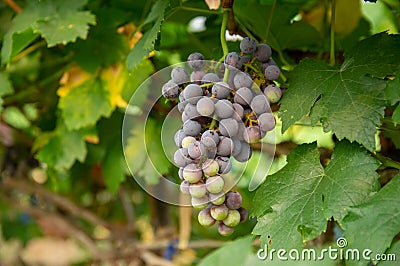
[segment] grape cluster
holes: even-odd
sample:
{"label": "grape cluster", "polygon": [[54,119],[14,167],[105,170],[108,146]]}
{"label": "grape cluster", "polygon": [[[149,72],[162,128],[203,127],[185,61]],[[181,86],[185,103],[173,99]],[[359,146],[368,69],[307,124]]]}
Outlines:
{"label": "grape cluster", "polygon": [[240,162],[245,162],[250,159],[252,152],[250,144],[257,142],[269,131],[275,127],[275,119],[270,109],[270,104],[278,102],[282,95],[281,89],[274,82],[280,75],[280,69],[271,58],[271,48],[266,44],[259,44],[253,39],[246,37],[241,41],[240,46],[241,53],[233,52],[227,54],[222,63],[206,61],[201,53],[191,53],[188,58],[188,63],[191,73],[181,66],[171,70],[171,79],[162,86],[162,95],[169,100],[178,100],[178,109],[181,113],[183,125],[181,129],[176,132],[174,139],[178,149],[174,155],[174,163],[180,167],[179,176],[182,181],[180,187],[182,193],[191,195],[191,202],[193,207],[199,211],[198,220],[201,225],[208,226],[218,223],[218,233],[226,236],[232,234],[235,226],[247,219],[248,213],[246,209],[242,207],[242,197],[238,191],[229,191],[224,175],[230,171],[232,166],[231,157]]}

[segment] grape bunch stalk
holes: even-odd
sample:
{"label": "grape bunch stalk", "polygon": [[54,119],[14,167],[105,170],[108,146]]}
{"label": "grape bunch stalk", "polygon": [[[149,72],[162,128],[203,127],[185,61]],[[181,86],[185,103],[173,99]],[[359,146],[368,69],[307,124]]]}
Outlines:
{"label": "grape bunch stalk", "polygon": [[175,67],[171,72],[171,79],[162,86],[162,95],[169,100],[178,102],[178,109],[181,113],[183,125],[181,129],[176,132],[174,139],[178,149],[174,154],[174,162],[179,168],[179,176],[182,181],[180,187],[181,192],[191,196],[191,205],[199,211],[198,220],[201,225],[208,226],[218,223],[218,232],[222,235],[227,236],[233,233],[234,227],[248,218],[248,211],[242,207],[242,197],[239,192],[230,190],[225,174],[230,172],[232,165],[231,158],[241,162],[247,162],[253,154],[250,144],[258,142],[271,130],[275,127],[275,120],[270,108],[270,104],[279,102],[282,92],[275,80],[280,77],[280,69],[271,58],[272,50],[267,44],[257,44],[253,38],[245,37],[240,43],[240,53],[232,52],[226,54],[223,62],[206,61],[203,55],[197,52],[188,55],[188,66],[189,71],[182,67]]}

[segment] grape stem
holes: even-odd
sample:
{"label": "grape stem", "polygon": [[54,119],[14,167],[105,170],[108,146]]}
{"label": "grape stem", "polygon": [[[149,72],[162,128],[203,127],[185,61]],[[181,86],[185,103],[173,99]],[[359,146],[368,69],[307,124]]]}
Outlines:
{"label": "grape stem", "polygon": [[223,17],[221,26],[220,37],[221,45],[223,52],[223,56],[225,57],[228,53],[229,51],[226,40],[226,32],[227,24],[229,16],[230,10],[229,8],[224,8],[223,15]]}
{"label": "grape stem", "polygon": [[335,65],[335,14],[336,0],[331,0],[331,18],[330,37],[330,65],[333,66]]}
{"label": "grape stem", "polygon": [[387,167],[391,167],[393,168],[400,169],[400,163],[393,160],[389,158],[385,157],[385,156],[378,153],[374,156],[382,163],[382,166]]}

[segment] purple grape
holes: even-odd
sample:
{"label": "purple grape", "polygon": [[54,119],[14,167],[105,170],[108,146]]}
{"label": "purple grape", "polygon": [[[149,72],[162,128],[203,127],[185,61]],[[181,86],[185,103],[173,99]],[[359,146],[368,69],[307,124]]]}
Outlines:
{"label": "purple grape", "polygon": [[224,181],[222,177],[217,175],[216,176],[212,176],[206,179],[206,188],[208,192],[213,193],[218,193],[222,191],[224,186]]}
{"label": "purple grape", "polygon": [[186,135],[191,136],[197,136],[201,131],[201,124],[196,121],[192,120],[187,120],[183,125],[183,130]]}
{"label": "purple grape", "polygon": [[247,209],[246,209],[242,207],[241,206],[238,210],[240,214],[240,221],[241,223],[244,222],[248,219],[248,213]]}
{"label": "purple grape", "polygon": [[189,144],[188,149],[188,153],[191,158],[196,159],[200,158],[201,156],[205,155],[205,149],[204,144],[199,141],[195,141],[195,142]]}
{"label": "purple grape", "polygon": [[190,76],[190,81],[193,82],[198,83],[196,84],[201,84],[201,82],[203,78],[206,73],[204,71],[198,70],[200,71],[193,71]]}
{"label": "purple grape", "polygon": [[262,131],[266,132],[271,130],[275,128],[275,118],[273,114],[271,113],[262,113],[258,118],[258,124],[261,130]]}
{"label": "purple grape", "polygon": [[227,156],[231,155],[232,150],[233,146],[232,140],[228,137],[222,136],[221,135],[219,143],[217,146],[217,154],[221,156]]}
{"label": "purple grape", "polygon": [[247,128],[246,129],[244,133],[244,140],[248,143],[254,143],[258,142],[261,138],[261,131],[259,126],[251,126]]}
{"label": "purple grape", "polygon": [[228,208],[232,210],[235,210],[240,208],[242,203],[242,197],[239,192],[235,191],[231,191],[226,194],[226,201],[225,203]]}
{"label": "purple grape", "polygon": [[241,151],[241,142],[237,137],[233,137],[231,138],[233,145],[232,154],[230,155],[234,156],[238,155]]}
{"label": "purple grape", "polygon": [[215,83],[220,81],[220,78],[214,73],[208,73],[204,75],[202,79],[202,83]]}
{"label": "purple grape", "polygon": [[243,87],[250,88],[252,87],[253,82],[249,74],[242,72],[238,72],[234,77],[234,84],[237,89],[238,87],[238,89]]}
{"label": "purple grape", "polygon": [[215,111],[214,111],[218,118],[222,119],[231,117],[233,113],[233,108],[232,103],[228,100],[224,99],[222,100],[218,100],[218,101],[215,105]]}
{"label": "purple grape", "polygon": [[266,112],[270,110],[270,106],[267,98],[262,94],[255,96],[252,100],[250,106],[253,111],[257,114],[261,114]]}
{"label": "purple grape", "polygon": [[255,52],[257,45],[255,40],[249,37],[244,37],[240,43],[240,50],[245,54],[253,54]]}
{"label": "purple grape", "polygon": [[196,104],[199,99],[203,96],[203,90],[199,85],[195,84],[190,84],[186,86],[182,93],[183,93],[183,96],[186,101],[192,104]]}
{"label": "purple grape", "polygon": [[241,124],[242,120],[242,119],[244,115],[244,109],[241,105],[237,103],[233,103],[233,109],[234,111],[232,116],[235,120],[240,121]]}
{"label": "purple grape", "polygon": [[170,100],[175,99],[179,96],[179,87],[176,83],[171,80],[170,80],[162,86],[162,95],[166,98]]}
{"label": "purple grape", "polygon": [[218,230],[219,234],[223,236],[227,236],[231,235],[234,231],[234,228],[232,227],[230,227],[226,225],[222,222],[221,221],[218,225]]}
{"label": "purple grape", "polygon": [[226,55],[224,60],[225,66],[229,69],[239,69],[241,66],[239,60],[240,57],[238,53],[234,52],[231,52]]}
{"label": "purple grape", "polygon": [[276,65],[275,61],[271,58],[269,59],[265,62],[261,64],[261,69],[262,73],[265,73],[265,69],[269,66],[272,65]]}
{"label": "purple grape", "polygon": [[171,72],[171,78],[176,84],[180,84],[185,83],[189,81],[189,76],[188,72],[184,69],[180,67],[175,67],[177,68],[173,68]]}
{"label": "purple grape", "polygon": [[280,74],[280,70],[278,66],[274,65],[269,65],[265,70],[264,75],[265,73],[265,78],[269,80],[275,80],[279,78]]}
{"label": "purple grape", "polygon": [[201,140],[205,146],[210,148],[212,147],[216,147],[219,142],[219,136],[217,132],[213,130],[208,130],[204,132],[201,137]]}
{"label": "purple grape", "polygon": [[188,60],[187,60],[189,65],[193,70],[197,71],[199,70],[203,67],[205,58],[204,57],[201,53],[196,52],[194,53],[193,53],[188,56]]}
{"label": "purple grape", "polygon": [[231,137],[237,135],[238,131],[239,128],[238,123],[235,119],[231,118],[226,118],[219,121],[219,127],[221,135]]}
{"label": "purple grape", "polygon": [[258,44],[254,53],[254,55],[258,61],[263,62],[263,63],[268,61],[268,60],[272,54],[272,51],[270,46],[266,44]]}
{"label": "purple grape", "polygon": [[239,162],[245,162],[249,160],[252,155],[252,151],[249,144],[246,142],[242,141],[241,144],[242,144],[241,147],[242,149],[241,152],[237,155],[233,157]]}
{"label": "purple grape", "polygon": [[181,129],[177,131],[174,136],[174,140],[177,147],[182,147],[182,143],[183,139],[187,136],[186,135],[182,129]]}
{"label": "purple grape", "polygon": [[251,62],[251,58],[248,56],[240,56],[239,61],[240,64],[243,65]]}
{"label": "purple grape", "polygon": [[215,106],[214,101],[207,97],[202,97],[197,103],[196,108],[198,113],[203,116],[211,116],[214,112]]}
{"label": "purple grape", "polygon": [[176,165],[180,167],[184,167],[192,162],[193,160],[189,157],[188,150],[183,148],[179,148],[174,154],[174,161]]}
{"label": "purple grape", "polygon": [[184,112],[188,119],[192,119],[196,118],[200,116],[199,112],[197,110],[196,105],[189,103],[185,106]]}
{"label": "purple grape", "polygon": [[217,162],[219,166],[219,174],[224,174],[228,173],[231,169],[232,168],[232,164],[229,158],[228,157],[218,156],[215,159]]}
{"label": "purple grape", "polygon": [[246,87],[242,87],[237,90],[235,95],[234,97],[234,101],[237,103],[242,105],[243,106],[249,106],[253,98],[253,93],[250,89]]}
{"label": "purple grape", "polygon": [[224,82],[218,82],[214,84],[212,88],[212,94],[218,99],[225,99],[229,96],[230,92],[230,88],[228,84]]}

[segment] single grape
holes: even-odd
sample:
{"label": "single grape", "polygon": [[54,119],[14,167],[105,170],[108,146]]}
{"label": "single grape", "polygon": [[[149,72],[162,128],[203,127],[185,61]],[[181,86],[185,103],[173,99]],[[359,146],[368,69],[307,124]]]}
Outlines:
{"label": "single grape", "polygon": [[238,69],[242,66],[240,66],[239,57],[240,57],[238,53],[234,52],[231,52],[226,55],[224,60],[225,66],[229,69]]}
{"label": "single grape", "polygon": [[195,163],[190,163],[183,168],[183,176],[185,180],[192,184],[193,183],[197,183],[202,178],[203,174],[203,173],[200,167]]}
{"label": "single grape", "polygon": [[222,191],[224,186],[224,181],[222,177],[217,175],[216,176],[212,176],[206,179],[206,188],[208,192],[213,193],[218,193]]}
{"label": "single grape", "polygon": [[262,94],[255,96],[252,100],[250,106],[253,111],[257,114],[259,114],[264,113],[270,110],[270,106],[267,98]]}
{"label": "single grape", "polygon": [[188,56],[188,60],[187,60],[189,65],[193,70],[197,71],[201,69],[203,67],[205,58],[204,57],[201,53],[196,52],[194,53],[193,53]]}
{"label": "single grape", "polygon": [[195,138],[191,136],[189,136],[185,137],[182,141],[182,148],[187,148],[190,146],[188,145],[196,141],[196,139]]}
{"label": "single grape", "polygon": [[196,118],[200,116],[199,112],[197,110],[196,105],[189,103],[185,106],[184,112],[188,119],[192,119]]}
{"label": "single grape", "polygon": [[201,131],[201,124],[196,121],[192,120],[187,120],[183,125],[183,130],[186,135],[191,136],[197,136]]}
{"label": "single grape", "polygon": [[257,45],[255,40],[249,37],[244,37],[240,43],[240,50],[245,54],[253,54],[255,52]]}
{"label": "single grape", "polygon": [[174,81],[170,80],[162,86],[162,95],[166,98],[170,100],[175,99],[179,96],[179,87]]}
{"label": "single grape", "polygon": [[268,99],[271,103],[276,103],[281,99],[282,95],[282,90],[274,84],[270,84],[272,85],[268,85],[264,90],[264,94]]}
{"label": "single grape", "polygon": [[238,127],[238,132],[236,136],[239,140],[243,141],[244,139],[244,132],[246,128],[244,124],[240,121],[238,123],[239,129]]}
{"label": "single grape", "polygon": [[271,113],[262,113],[258,118],[258,124],[261,130],[262,131],[266,132],[272,130],[274,127],[275,129],[275,118],[273,114]]}
{"label": "single grape", "polygon": [[216,205],[220,205],[224,203],[226,198],[225,195],[224,191],[222,191],[218,193],[209,193],[208,196],[209,194],[209,199],[212,204]]}
{"label": "single grape", "polygon": [[240,214],[240,221],[241,223],[244,222],[248,219],[248,213],[247,209],[246,209],[242,207],[241,206],[238,210]]}
{"label": "single grape", "polygon": [[222,136],[221,135],[219,143],[217,146],[217,154],[221,156],[227,156],[231,155],[232,150],[233,146],[232,140],[228,137]]}
{"label": "single grape", "polygon": [[239,71],[234,77],[234,84],[237,89],[238,87],[238,89],[243,87],[250,88],[252,87],[253,82],[249,74]]}
{"label": "single grape", "polygon": [[261,64],[261,69],[262,73],[264,73],[266,68],[271,65],[276,65],[275,61],[271,58],[269,59],[265,62]]}
{"label": "single grape", "polygon": [[200,158],[201,156],[205,155],[205,149],[204,144],[199,141],[195,141],[195,142],[189,144],[188,149],[188,153],[191,158],[196,159]]}
{"label": "single grape", "polygon": [[214,111],[218,118],[222,119],[231,117],[233,113],[233,108],[232,103],[228,100],[224,99],[222,100],[218,100],[218,101],[215,105],[215,111]]}
{"label": "single grape", "polygon": [[203,78],[206,73],[204,71],[200,70],[198,71],[193,71],[190,76],[190,81],[193,82],[198,83],[196,84],[201,84],[201,82]]}
{"label": "single grape", "polygon": [[230,92],[230,88],[228,84],[224,82],[218,82],[214,84],[211,91],[212,91],[212,94],[218,99],[225,99],[229,96]]}
{"label": "single grape", "polygon": [[196,106],[197,110],[198,113],[203,116],[211,116],[214,112],[215,106],[214,101],[207,97],[203,97],[198,101]]}
{"label": "single grape", "polygon": [[258,44],[254,53],[254,55],[258,61],[263,62],[267,62],[271,55],[272,55],[272,51],[270,46],[266,44]]}
{"label": "single grape", "polygon": [[265,70],[264,74],[266,79],[271,80],[275,80],[279,78],[280,74],[280,70],[278,66],[274,65],[269,65]]}
{"label": "single grape", "polygon": [[182,129],[181,129],[177,131],[174,136],[174,140],[177,147],[182,147],[182,143],[183,139],[187,136],[186,135]]}
{"label": "single grape", "polygon": [[194,209],[198,210],[202,210],[204,209],[208,206],[209,200],[207,195],[204,196],[200,198],[191,197],[191,203]]}
{"label": "single grape", "polygon": [[228,173],[231,169],[232,168],[232,164],[229,158],[228,157],[218,156],[215,159],[217,162],[219,166],[219,174],[224,174]]}
{"label": "single grape", "polygon": [[213,130],[208,130],[204,132],[201,137],[201,140],[206,147],[216,147],[216,146],[219,142],[219,136],[217,132]]}
{"label": "single grape", "polygon": [[261,131],[259,126],[249,126],[251,127],[247,127],[244,133],[244,140],[248,143],[254,143],[258,142],[261,138]]}
{"label": "single grape", "polygon": [[184,180],[183,180],[180,185],[180,191],[184,194],[190,194],[189,188],[190,184],[188,181]]}
{"label": "single grape", "polygon": [[217,153],[217,147],[214,147],[210,148],[206,147],[206,158],[210,159],[214,159]]}
{"label": "single grape", "polygon": [[240,56],[239,61],[240,64],[243,65],[251,62],[251,58],[248,56]]}
{"label": "single grape", "polygon": [[203,91],[201,87],[199,85],[195,84],[190,84],[186,86],[182,93],[183,93],[183,96],[186,101],[192,104],[196,104],[199,99],[203,96]]}
{"label": "single grape", "polygon": [[184,69],[180,67],[176,67],[172,69],[171,74],[171,78],[176,84],[180,84],[185,83],[189,81],[189,76],[188,72]]}
{"label": "single grape", "polygon": [[240,222],[241,218],[240,214],[238,210],[229,210],[227,216],[223,221],[224,224],[230,227],[234,227],[238,225]]}
{"label": "single grape", "polygon": [[205,226],[213,226],[211,225],[215,224],[216,220],[211,216],[210,207],[206,207],[206,208],[200,211],[198,215],[198,220],[200,224],[200,225]]}
{"label": "single grape", "polygon": [[215,83],[220,81],[220,78],[214,73],[208,73],[204,75],[202,79],[202,83]]}
{"label": "single grape", "polygon": [[221,135],[231,137],[237,135],[238,131],[239,128],[238,123],[235,119],[231,118],[226,118],[219,121],[219,126]]}
{"label": "single grape", "polygon": [[218,230],[219,234],[223,236],[227,236],[231,235],[234,231],[234,228],[232,227],[230,227],[226,225],[222,222],[221,221],[218,225]]}
{"label": "single grape", "polygon": [[235,210],[240,208],[242,203],[242,197],[239,192],[235,191],[231,191],[226,194],[226,201],[225,203],[228,208],[232,210]]}
{"label": "single grape", "polygon": [[201,198],[205,196],[207,192],[206,185],[203,183],[199,181],[199,182],[192,184],[190,184],[189,189],[190,195],[193,197],[197,198]]}
{"label": "single grape", "polygon": [[232,143],[233,143],[232,156],[237,156],[241,151],[241,141],[236,137],[231,137]]}
{"label": "single grape", "polygon": [[225,219],[227,217],[229,209],[228,208],[225,204],[220,204],[222,205],[216,205],[212,206],[210,212],[211,210],[211,216],[216,220],[221,221]]}
{"label": "single grape", "polygon": [[232,116],[233,118],[241,123],[242,121],[242,119],[244,115],[244,109],[241,104],[236,103],[234,103],[232,104],[233,108],[234,111]]}
{"label": "single grape", "polygon": [[212,176],[216,175],[219,171],[219,165],[217,161],[212,159],[207,159],[202,165],[202,169],[205,176]]}
{"label": "single grape", "polygon": [[184,167],[192,162],[193,160],[189,157],[188,150],[183,148],[179,148],[174,154],[174,161],[176,165],[180,167]]}
{"label": "single grape", "polygon": [[242,141],[241,144],[242,144],[241,147],[242,149],[241,152],[237,155],[233,157],[239,162],[245,162],[249,160],[252,155],[252,151],[249,144],[246,142]]}
{"label": "single grape", "polygon": [[242,105],[243,106],[249,106],[253,98],[253,93],[250,88],[245,87],[242,87],[237,90],[235,95],[234,98],[234,102]]}

